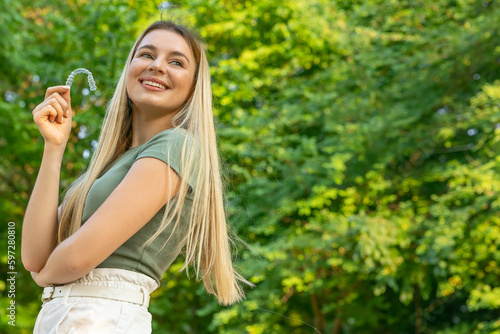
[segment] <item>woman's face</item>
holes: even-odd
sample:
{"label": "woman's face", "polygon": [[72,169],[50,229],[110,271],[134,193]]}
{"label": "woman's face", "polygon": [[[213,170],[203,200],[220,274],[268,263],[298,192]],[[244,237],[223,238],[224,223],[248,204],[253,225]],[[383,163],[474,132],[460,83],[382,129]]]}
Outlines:
{"label": "woman's face", "polygon": [[149,32],[140,43],[130,65],[127,82],[127,92],[134,105],[134,111],[159,116],[176,112],[189,99],[193,83],[196,67],[195,59],[190,47],[183,37],[175,32],[161,29]]}

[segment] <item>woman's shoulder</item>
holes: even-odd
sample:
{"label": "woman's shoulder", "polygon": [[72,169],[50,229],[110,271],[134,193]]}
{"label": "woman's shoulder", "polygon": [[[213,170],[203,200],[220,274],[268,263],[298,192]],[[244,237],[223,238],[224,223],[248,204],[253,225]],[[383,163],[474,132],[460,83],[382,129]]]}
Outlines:
{"label": "woman's shoulder", "polygon": [[174,128],[169,128],[160,132],[151,138],[148,142],[168,139],[172,140],[173,139],[183,139],[187,136],[187,132],[184,128],[176,127],[172,127]]}
{"label": "woman's shoulder", "polygon": [[146,143],[142,145],[139,149],[139,151],[143,151],[151,148],[152,147],[162,147],[170,151],[174,150],[179,151],[184,147],[184,144],[186,144],[186,149],[189,151],[193,150],[198,151],[200,147],[199,142],[195,136],[183,128],[178,127],[176,128],[170,128],[162,131],[157,134]]}
{"label": "woman's shoulder", "polygon": [[186,132],[184,129],[176,128],[170,128],[165,130],[164,130],[155,135],[145,143],[135,147],[130,148],[129,150],[135,150],[138,152],[144,152],[144,151],[161,147],[168,147],[177,146],[183,143],[186,136]]}
{"label": "woman's shoulder", "polygon": [[[186,164],[198,166],[199,147],[194,140],[194,136],[188,134],[188,131],[182,128],[172,128],[163,131],[157,134],[146,143],[142,145],[138,148],[138,152],[134,155],[136,160],[147,157],[152,157],[163,161],[175,170],[179,175],[183,176]],[[188,183],[193,187],[195,183],[192,175],[190,175]]]}

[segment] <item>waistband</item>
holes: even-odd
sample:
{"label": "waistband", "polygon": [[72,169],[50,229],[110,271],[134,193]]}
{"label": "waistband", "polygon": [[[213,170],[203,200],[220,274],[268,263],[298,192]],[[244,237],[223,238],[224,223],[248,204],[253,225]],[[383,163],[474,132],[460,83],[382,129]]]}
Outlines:
{"label": "waistband", "polygon": [[96,268],[81,278],[72,282],[62,285],[54,287],[46,287],[43,292],[42,299],[44,303],[59,297],[64,297],[62,301],[65,302],[70,297],[87,297],[104,298],[135,303],[147,307],[149,303],[149,294],[159,287],[156,281],[150,277],[140,273],[133,272],[128,270],[112,268]]}
{"label": "waistband", "polygon": [[95,268],[86,275],[68,284],[85,285],[95,285],[119,288],[128,289],[135,291],[141,291],[140,286],[144,287],[149,293],[151,293],[158,288],[158,283],[152,278],[144,274],[122,269],[112,268]]}

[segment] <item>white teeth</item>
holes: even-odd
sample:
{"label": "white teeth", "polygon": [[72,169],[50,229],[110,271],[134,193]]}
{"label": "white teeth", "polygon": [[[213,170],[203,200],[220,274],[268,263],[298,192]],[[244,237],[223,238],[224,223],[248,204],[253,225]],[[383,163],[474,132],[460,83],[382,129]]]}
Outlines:
{"label": "white teeth", "polygon": [[158,83],[150,81],[144,80],[146,81],[142,81],[143,84],[145,84],[156,87],[166,90],[168,88]]}

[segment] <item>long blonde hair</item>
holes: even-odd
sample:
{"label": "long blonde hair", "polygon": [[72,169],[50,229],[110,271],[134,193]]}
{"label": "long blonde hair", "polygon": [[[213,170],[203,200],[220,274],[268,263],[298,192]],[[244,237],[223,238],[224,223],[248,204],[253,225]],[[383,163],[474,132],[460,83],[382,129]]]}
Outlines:
{"label": "long blonde hair", "polygon": [[81,224],[85,199],[93,183],[110,164],[130,147],[132,135],[132,115],[126,88],[129,66],[142,39],[152,30],[163,29],[175,32],[182,36],[190,46],[196,59],[197,67],[191,97],[176,115],[172,122],[174,127],[186,129],[187,135],[183,145],[181,157],[182,165],[181,185],[175,201],[169,201],[166,206],[165,214],[159,229],[142,247],[152,242],[169,224],[174,223],[174,230],[178,227],[180,214],[185,202],[184,199],[190,190],[187,180],[194,179],[196,186],[192,194],[193,201],[189,215],[189,226],[185,242],[185,250],[186,256],[183,268],[188,273],[189,264],[194,267],[197,279],[201,274],[206,290],[215,295],[221,304],[228,305],[244,299],[244,293],[239,283],[253,285],[234,270],[231,258],[230,239],[227,232],[226,217],[223,202],[223,189],[213,116],[211,83],[209,67],[201,38],[188,28],[170,21],[157,21],[148,27],[138,38],[128,57],[114,94],[108,106],[98,141],[97,148],[91,159],[88,170],[69,187],[64,196],[62,216],[58,230],[58,244],[77,231]]}

